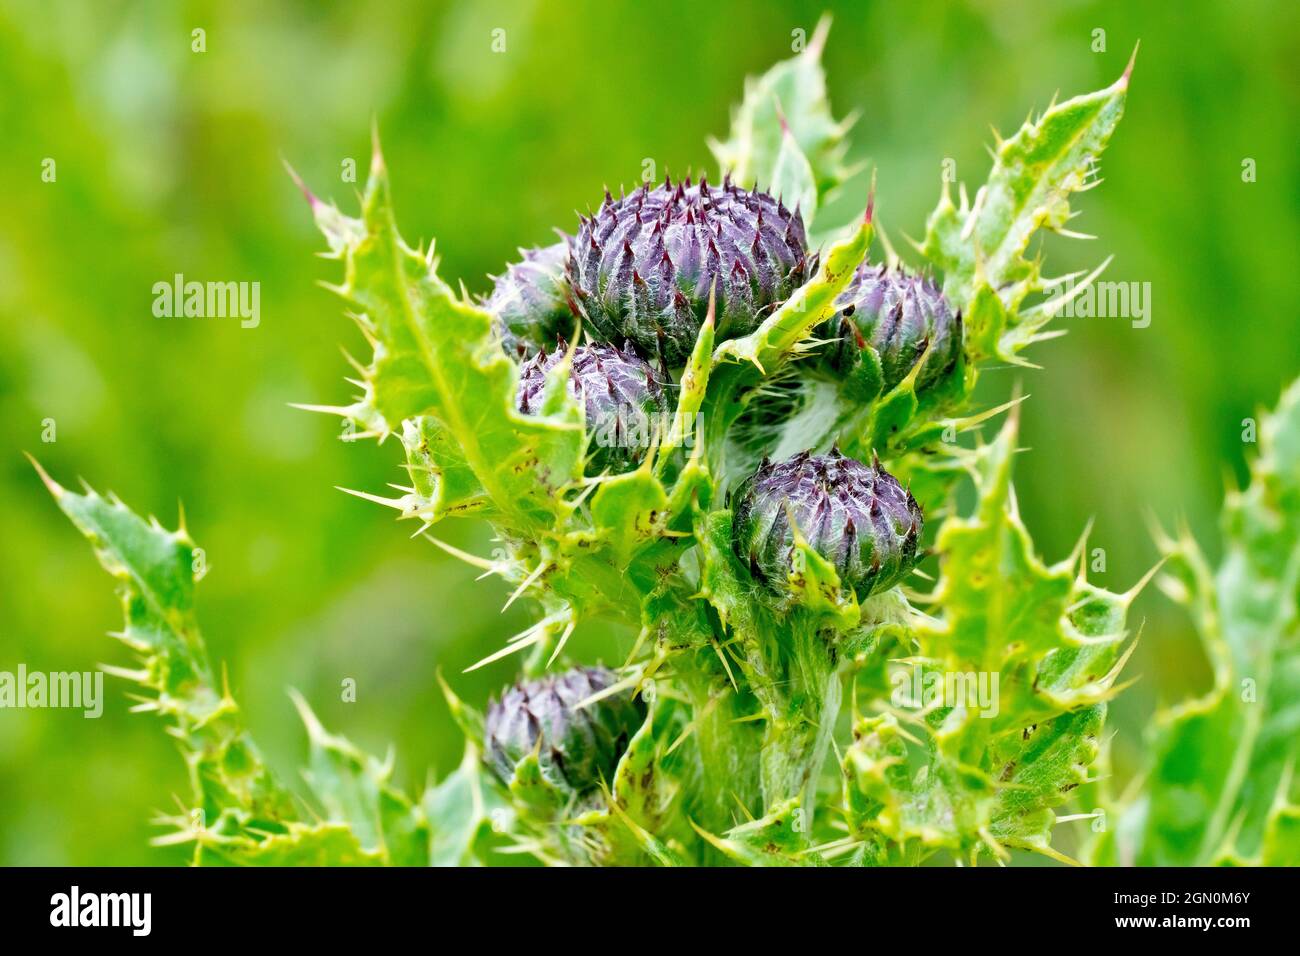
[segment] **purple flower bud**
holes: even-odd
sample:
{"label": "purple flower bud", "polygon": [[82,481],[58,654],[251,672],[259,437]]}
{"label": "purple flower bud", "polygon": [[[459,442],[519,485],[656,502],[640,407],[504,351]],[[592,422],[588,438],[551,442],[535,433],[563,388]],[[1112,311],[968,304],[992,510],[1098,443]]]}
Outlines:
{"label": "purple flower bud", "polygon": [[491,701],[486,715],[484,760],[499,778],[507,784],[513,779],[517,764],[536,752],[543,777],[559,790],[580,794],[596,788],[602,780],[610,781],[629,740],[644,721],[645,706],[627,690],[604,698],[580,710],[574,708],[585,699],[615,683],[616,675],[603,667],[579,668],[536,680],[520,682],[504,691],[499,701]]}
{"label": "purple flower bud", "polygon": [[494,325],[506,352],[513,356],[520,356],[555,343],[557,336],[571,334],[575,325],[575,319],[568,305],[568,288],[566,269],[569,252],[567,243],[563,242],[544,248],[524,251],[522,261],[509,265],[504,273],[495,279],[494,289],[484,304],[494,317]]}
{"label": "purple flower bud", "polygon": [[688,358],[707,313],[710,290],[715,289],[718,339],[751,333],[770,310],[793,293],[815,269],[815,258],[808,253],[802,217],[766,193],[741,189],[728,182],[713,188],[703,179],[695,186],[688,180],[675,186],[669,180],[655,189],[645,186],[618,200],[608,194],[596,215],[583,218],[574,242],[569,275],[577,307],[584,313],[597,335],[610,342],[632,341],[644,354],[661,356],[670,366],[680,366]]}
{"label": "purple flower bud", "polygon": [[805,452],[775,464],[766,461],[737,489],[733,497],[732,541],[735,553],[757,579],[778,593],[787,593],[794,538],[791,520],[811,547],[834,566],[843,585],[854,590],[860,600],[898,584],[915,564],[923,517],[915,499],[875,461],[870,467],[836,452],[815,456]]}
{"label": "purple flower bud", "polygon": [[829,321],[823,336],[839,340],[827,349],[827,358],[836,372],[848,372],[859,360],[861,350],[870,344],[880,356],[883,375],[883,391],[889,391],[906,377],[930,345],[931,351],[916,380],[916,391],[921,392],[950,375],[962,356],[962,326],[960,314],[955,315],[940,288],[929,277],[908,275],[900,270],[863,263],[835,303],[839,311]]}
{"label": "purple flower bud", "polygon": [[[590,457],[588,470],[594,473],[609,468],[616,473],[627,470],[643,459],[653,439],[655,429],[662,425],[669,408],[661,379],[649,363],[639,357],[629,346],[621,350],[613,346],[596,344],[577,347],[574,351],[567,387],[570,394],[583,404]],[[538,352],[521,367],[515,407],[524,414],[538,414],[542,406],[547,374],[565,358],[566,347],[561,340],[557,349],[549,354],[544,350]]]}

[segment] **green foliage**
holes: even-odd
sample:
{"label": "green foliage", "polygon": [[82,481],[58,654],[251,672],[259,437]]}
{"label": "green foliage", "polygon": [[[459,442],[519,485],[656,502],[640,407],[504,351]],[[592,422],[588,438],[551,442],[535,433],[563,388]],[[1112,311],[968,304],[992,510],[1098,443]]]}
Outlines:
{"label": "green foliage", "polygon": [[[126,642],[143,658],[141,670],[120,672],[147,689],[146,707],[167,717],[191,769],[198,826],[181,817],[168,841],[193,841],[198,863],[460,865],[527,855],[545,863],[789,865],[919,863],[938,853],[972,863],[1020,848],[1068,861],[1051,843],[1058,810],[1095,777],[1107,708],[1132,646],[1126,615],[1140,587],[1114,594],[1085,580],[1083,546],[1059,564],[1044,563],[1020,517],[1011,481],[1019,413],[1012,412],[993,442],[956,440],[1009,407],[971,409],[977,374],[1049,336],[1050,307],[1025,302],[1050,286],[1027,247],[1040,227],[1066,234],[1070,195],[1087,187],[1124,107],[1129,72],[1109,88],[1056,105],[998,146],[987,185],[955,206],[946,189],[919,248],[966,322],[964,356],[943,381],[918,390],[919,363],[888,391],[871,348],[858,371],[834,381],[807,360],[874,237],[872,203],[855,223],[823,225],[827,197],[845,180],[846,123],[833,120],[821,67],[825,22],[804,51],[748,84],[727,140],[712,145],[720,164],[743,183],[770,184],[829,237],[816,274],[743,338],[721,338],[712,311],[675,380],[676,411],[633,471],[590,474],[594,437],[566,386],[567,360],[549,372],[539,415],[515,409],[519,369],[494,332],[494,316],[439,275],[437,258],[400,238],[385,164],[376,145],[358,219],[308,195],[316,222],[345,275],[337,287],[371,347],[353,404],[337,408],[354,436],[400,437],[410,481],[397,499],[363,493],[428,528],[448,516],[475,516],[489,523],[505,554],[488,560],[443,547],[505,581],[531,608],[535,623],[480,663],[526,651],[526,674],[565,664],[574,628],[597,616],[635,626],[639,636],[615,683],[572,708],[580,712],[608,693],[634,692],[647,704],[645,718],[600,786],[566,794],[545,778],[538,752],[518,758],[507,782],[483,772],[483,716],[447,691],[467,743],[460,767],[415,800],[392,785],[392,759],[380,761],[326,731],[300,700],[310,748],[303,796],[276,782],[259,758],[227,690],[218,691],[193,615],[194,548],[187,535],[142,522],[117,502],[49,487],[125,588]],[[1263,429],[1263,450],[1251,489],[1230,506],[1232,551],[1216,577],[1188,542],[1167,543],[1167,574],[1199,609],[1216,673],[1215,695],[1165,723],[1150,794],[1131,806],[1144,840],[1128,851],[1106,838],[1098,852],[1160,862],[1199,843],[1198,861],[1293,860],[1300,813],[1288,800],[1294,754],[1291,715],[1300,479],[1295,396]],[[860,600],[795,526],[788,594],[774,603],[733,552],[729,495],[767,453],[782,457],[807,447],[864,457],[874,449],[890,472],[911,483],[934,524],[938,577],[928,595],[901,585]],[[1263,703],[1247,708],[1233,698],[1233,680],[1255,679]],[[968,477],[975,504],[956,505]]]}
{"label": "green foliage", "polygon": [[[918,602],[932,613],[916,612],[907,624],[912,653],[885,666],[867,667],[855,684],[856,696],[871,695],[880,713],[854,717],[854,739],[844,757],[849,833],[865,846],[899,857],[925,855],[941,848],[973,857],[982,849],[1004,857],[1009,846],[1049,853],[1054,812],[1086,778],[1097,749],[1106,706],[1124,662],[1125,613],[1137,590],[1116,596],[1085,581],[1083,545],[1067,560],[1049,567],[1037,556],[1016,508],[1011,478],[1017,423],[1013,414],[994,442],[977,450],[973,467],[978,501],[969,515],[951,515],[937,532],[940,576],[932,594]],[[964,692],[940,697],[929,690],[956,675],[966,681]]]}
{"label": "green foliage", "polygon": [[[389,432],[403,432],[406,421],[429,416],[443,431],[438,440],[419,446],[429,457],[428,468],[437,477],[446,468],[471,472],[508,526],[524,534],[549,527],[566,507],[560,495],[578,476],[583,447],[580,408],[560,389],[553,390],[540,416],[525,416],[513,410],[517,371],[495,342],[489,313],[458,296],[438,277],[432,247],[425,256],[403,243],[393,219],[387,172],[376,148],[359,221],[313,199],[315,218],[335,254],[344,260],[345,282],[336,290],[358,311],[357,320],[376,352],[364,374],[367,401],[354,417],[368,425],[376,412]],[[445,462],[437,452],[455,447],[456,458]]]}
{"label": "green foliage", "polygon": [[836,121],[830,107],[821,57],[830,27],[830,17],[823,17],[813,35],[795,57],[778,63],[760,77],[747,79],[743,101],[733,110],[730,132],[726,140],[710,140],[710,147],[723,172],[729,172],[744,186],[758,185],[774,195],[782,195],[789,206],[798,204],[806,224],[811,228],[817,207],[855,172],[843,164],[848,145],[846,137],[857,117]]}
{"label": "green foliage", "polygon": [[[88,488],[83,494],[68,490],[40,473],[62,510],[92,544],[103,567],[118,581],[126,624],[116,636],[137,655],[138,668],[105,668],[140,687],[135,711],[156,713],[166,721],[190,771],[191,794],[180,813],[157,821],[172,831],[156,840],[159,844],[193,843],[196,865],[426,865],[432,862],[467,862],[483,841],[483,799],[477,788],[478,756],[416,804],[390,784],[391,765],[364,754],[344,738],[328,734],[300,697],[295,699],[308,732],[311,753],[305,774],[311,800],[305,800],[273,777],[244,728],[239,710],[224,681],[219,688],[194,614],[194,587],[206,560],[184,527],[168,532],[156,520],[144,521],[111,496],[106,498]],[[438,811],[431,827],[426,806]]]}
{"label": "green foliage", "polygon": [[944,274],[944,291],[959,308],[969,309],[981,287],[996,290],[1005,308],[1014,313],[1028,295],[1044,288],[1039,262],[1025,258],[1033,234],[1041,228],[1062,232],[1072,217],[1069,196],[1097,184],[1100,156],[1122,116],[1132,64],[1111,87],[1050,106],[1040,118],[1028,120],[1012,138],[998,141],[989,178],[970,203],[963,187],[959,204],[954,205],[946,179],[940,203],[929,219],[922,251]]}
{"label": "green foliage", "polygon": [[[1055,314],[1047,301],[1025,310],[1026,298],[1062,280],[1047,280],[1041,272],[1041,257],[1027,258],[1030,241],[1041,228],[1072,238],[1081,235],[1065,227],[1075,217],[1068,202],[1072,194],[1094,188],[1100,181],[1100,157],[1123,114],[1132,63],[1111,87],[1051,105],[1036,121],[1031,116],[1012,138],[998,141],[988,179],[970,202],[963,185],[958,205],[953,203],[948,182],[944,181],[940,203],[930,216],[920,251],[942,273],[944,292],[965,317],[967,354],[971,362],[968,390],[973,383],[973,373],[983,362],[1025,362],[1017,356],[1026,346],[1054,335],[1041,329]],[[1086,287],[1087,281],[1076,285],[1076,296]]]}
{"label": "green foliage", "polygon": [[1159,583],[1166,593],[1189,610],[1213,678],[1213,686],[1203,695],[1158,712],[1149,731],[1151,760],[1140,789],[1110,807],[1118,824],[1095,841],[1092,850],[1098,862],[1149,865],[1297,865],[1300,853],[1296,823],[1300,796],[1294,784],[1294,767],[1300,752],[1300,615],[1300,381],[1286,390],[1276,410],[1258,422],[1259,447],[1247,488],[1229,493],[1223,512],[1223,557],[1214,568],[1186,529],[1173,538],[1160,531],[1156,539],[1168,560]]}

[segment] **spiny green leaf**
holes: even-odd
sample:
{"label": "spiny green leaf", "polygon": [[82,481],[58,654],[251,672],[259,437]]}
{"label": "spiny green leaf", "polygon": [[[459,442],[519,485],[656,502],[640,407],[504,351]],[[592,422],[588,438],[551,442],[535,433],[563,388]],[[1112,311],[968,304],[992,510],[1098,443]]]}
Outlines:
{"label": "spiny green leaf", "polygon": [[313,824],[293,823],[285,833],[266,835],[256,838],[245,836],[227,839],[202,838],[198,840],[195,856],[196,864],[206,866],[312,867],[335,866],[378,866],[384,862],[380,855],[363,850],[349,827],[341,823],[321,823]]}
{"label": "spiny green leaf", "polygon": [[981,282],[996,290],[1013,315],[1028,294],[1041,288],[1039,264],[1024,258],[1031,238],[1039,228],[1062,230],[1070,217],[1069,196],[1089,185],[1089,177],[1095,175],[1097,161],[1122,116],[1132,63],[1122,76],[1108,88],[1079,96],[1050,108],[1036,121],[1029,121],[1012,137],[997,144],[994,163],[987,182],[971,204],[962,189],[959,206],[953,203],[946,180],[939,205],[929,219],[922,251],[944,274],[944,291],[959,309],[967,311]]}
{"label": "spiny green leaf", "polygon": [[1294,803],[1291,769],[1300,755],[1300,716],[1293,703],[1300,695],[1300,402],[1299,381],[1287,388],[1276,411],[1259,423],[1259,455],[1252,464],[1249,487],[1229,495],[1223,515],[1225,557],[1215,572],[1186,530],[1175,539],[1160,536],[1159,543],[1170,559],[1161,587],[1190,610],[1213,674],[1213,687],[1203,695],[1157,714],[1151,732],[1152,763],[1143,789],[1132,804],[1122,808],[1127,825],[1097,848],[1097,854],[1143,865],[1202,865],[1234,859],[1259,862],[1274,854],[1285,856],[1287,812],[1275,809]]}
{"label": "spiny green leaf", "polygon": [[447,866],[481,865],[488,862],[495,819],[503,829],[509,828],[506,819],[514,817],[491,788],[485,786],[482,776],[482,760],[476,747],[467,745],[463,759],[457,770],[424,794],[421,805],[429,822],[429,840],[428,857],[431,866]]}
{"label": "spiny green leaf", "polygon": [[669,502],[667,493],[653,471],[648,457],[641,467],[634,471],[601,482],[592,500],[592,516],[601,537],[610,549],[613,561],[620,566],[626,567],[630,563],[634,550],[657,537],[663,530],[669,517]]}
{"label": "spiny green leaf", "polygon": [[1099,704],[1060,714],[1028,731],[1013,757],[1007,761],[999,778],[1000,788],[991,811],[990,832],[1002,844],[1041,850],[1049,847],[1056,818],[1053,810],[1068,799],[1069,792],[1089,779],[1089,771],[1099,752],[1099,740],[1106,714],[1106,704]]}
{"label": "spiny green leaf", "polygon": [[414,500],[406,503],[405,512],[429,524],[435,523],[448,515],[490,517],[496,509],[470,466],[458,442],[448,428],[440,420],[427,416],[405,420],[402,429],[402,441],[407,457],[407,468],[415,494]]}
{"label": "spiny green leaf", "polygon": [[895,716],[887,713],[859,719],[854,726],[854,742],[845,753],[844,766],[849,792],[846,812],[852,831],[861,836],[877,831],[901,846],[914,842],[932,850],[937,847],[959,850],[978,839],[980,830],[989,818],[995,783],[974,767],[953,760],[932,745],[927,748],[919,768],[912,768],[909,737],[916,738],[910,730],[904,730]]}
{"label": "spiny green leaf", "polygon": [[657,456],[657,469],[661,474],[665,467],[673,462],[673,453],[689,443],[694,444],[703,441],[703,435],[697,425],[697,418],[705,401],[712,365],[715,338],[714,309],[711,304],[706,320],[702,325],[691,355],[683,369],[678,388],[678,399],[673,421],[666,435],[662,436]]}
{"label": "spiny green leaf", "polygon": [[1040,561],[1016,510],[1010,475],[1015,452],[1016,420],[1013,414],[994,443],[980,449],[973,462],[978,499],[970,515],[951,515],[939,529],[940,576],[930,602],[933,616],[917,614],[904,631],[908,656],[890,665],[893,705],[889,712],[861,719],[845,759],[845,772],[858,784],[845,803],[852,829],[860,834],[879,833],[902,845],[910,841],[963,854],[985,851],[1004,857],[1006,845],[1025,847],[1049,854],[1053,813],[1085,779],[1097,752],[1101,723],[1120,670],[1125,612],[1135,592],[1117,596],[1085,582],[1077,569],[1079,556],[1051,567]]}
{"label": "spiny green leaf", "polygon": [[[830,17],[823,17],[805,48],[793,58],[779,62],[760,77],[747,79],[743,101],[733,110],[730,134],[725,141],[711,140],[709,145],[723,172],[728,173],[746,186],[774,183],[784,140],[783,116],[798,149],[805,156],[815,180],[818,198],[823,201],[854,172],[842,162],[848,147],[845,137],[856,117],[837,122],[831,113],[821,55],[830,26]],[[805,210],[805,222],[811,224],[811,217]],[[786,204],[793,202],[787,194]]]}
{"label": "spiny green leaf", "polygon": [[172,731],[189,768],[195,806],[185,815],[161,819],[173,832],[155,842],[162,844],[193,843],[198,865],[325,865],[424,864],[427,860],[427,828],[419,809],[388,783],[389,768],[324,730],[300,698],[295,698],[309,730],[312,758],[308,779],[325,812],[325,820],[310,822],[300,801],[274,778],[242,724],[237,704],[224,686],[218,691],[194,611],[194,582],[206,559],[183,528],[170,533],[156,521],[144,522],[115,498],[105,498],[88,488],[82,495],[63,488],[42,471],[41,476],[63,511],[93,544],[99,561],[120,582],[126,625],[119,637],[140,656],[141,669],[114,671],[135,681],[150,694],[136,709],[155,711],[172,723]]}
{"label": "spiny green leaf", "polygon": [[225,687],[218,689],[194,612],[194,581],[205,560],[183,527],[172,533],[155,521],[145,522],[114,497],[106,499],[88,487],[82,495],[65,489],[40,470],[41,477],[63,511],[92,544],[102,566],[119,581],[126,622],[118,637],[139,656],[139,670],[114,670],[139,684],[148,695],[136,709],[156,712],[170,723],[188,767],[196,805],[194,821],[200,830],[217,827],[231,837],[254,827],[270,831],[299,818],[294,796],[274,779],[243,728],[237,705]]}
{"label": "spiny green leaf", "polygon": [[795,798],[783,802],[763,817],[734,827],[721,837],[705,834],[705,838],[729,858],[745,866],[811,866],[826,865],[821,856],[810,848],[806,829],[812,827],[806,811]]}
{"label": "spiny green leaf", "polygon": [[677,701],[654,697],[645,721],[630,740],[607,788],[603,790],[603,805],[577,818],[575,822],[599,835],[596,840],[602,865],[643,865],[647,860],[662,865],[685,865],[694,857],[698,839],[683,815],[683,799],[688,788],[682,774],[690,774],[695,757],[691,748],[673,747],[686,726],[687,712]]}
{"label": "spiny green leaf", "polygon": [[391,760],[382,763],[361,751],[345,738],[331,734],[324,728],[301,696],[294,693],[293,698],[309,737],[309,763],[304,775],[314,795],[323,807],[329,820],[345,822],[351,829],[361,847],[388,865],[421,866],[428,864],[429,832],[421,811],[402,793],[391,786]]}
{"label": "spiny green leaf", "polygon": [[436,272],[436,260],[407,247],[397,231],[390,200],[387,171],[377,148],[364,198],[362,220],[347,220],[334,208],[314,200],[313,214],[346,266],[345,282],[336,290],[360,311],[359,323],[374,347],[374,360],[364,373],[373,390],[373,402],[392,432],[402,430],[404,420],[424,416],[436,419],[443,429],[419,450],[430,457],[426,467],[452,483],[452,489],[435,495],[444,505],[475,499],[473,477],[504,520],[518,530],[534,532],[549,528],[570,510],[564,496],[580,476],[585,443],[581,407],[562,390],[542,415],[525,416],[514,409],[518,369],[497,345],[487,311],[457,296]]}

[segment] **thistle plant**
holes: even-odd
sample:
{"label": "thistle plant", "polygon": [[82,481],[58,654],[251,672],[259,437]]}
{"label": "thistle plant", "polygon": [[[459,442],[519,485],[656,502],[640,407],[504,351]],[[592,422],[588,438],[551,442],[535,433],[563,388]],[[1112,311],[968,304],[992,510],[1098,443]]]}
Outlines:
{"label": "thistle plant", "polygon": [[623,350],[611,345],[595,344],[576,347],[571,353],[564,350],[564,339],[557,339],[557,349],[548,354],[543,347],[521,366],[516,402],[517,410],[525,414],[539,413],[544,408],[546,387],[551,372],[567,364],[566,387],[571,397],[583,405],[585,431],[592,437],[588,448],[594,447],[587,469],[601,471],[607,466],[619,471],[643,457],[649,432],[668,412],[664,386],[655,370],[628,345]]}
{"label": "thistle plant", "polygon": [[778,464],[765,461],[737,492],[733,507],[733,544],[737,557],[747,565],[753,580],[781,592],[788,588],[791,574],[799,573],[795,558],[796,537],[804,539],[810,549],[832,565],[840,582],[861,598],[900,583],[915,564],[922,525],[920,509],[909,493],[875,461],[870,467],[832,451],[829,455],[813,456],[805,452]]}
{"label": "thistle plant", "polygon": [[[1115,801],[1097,792],[1107,711],[1134,643],[1128,611],[1146,579],[1117,594],[1086,580],[1084,543],[1055,564],[1038,555],[1013,493],[1020,400],[977,406],[974,386],[990,366],[1023,365],[1061,303],[1030,244],[1043,230],[1069,234],[1073,194],[1090,188],[1127,96],[1131,65],[1113,85],[1054,105],[994,146],[991,172],[973,200],[946,184],[908,263],[879,230],[873,192],[850,223],[829,221],[825,211],[855,174],[844,163],[852,121],[834,118],[820,62],[827,23],[804,51],[748,83],[727,138],[712,143],[718,173],[606,192],[596,212],[559,225],[562,242],[523,254],[476,300],[440,274],[437,256],[402,240],[378,141],[357,218],[303,190],[343,278],[335,287],[372,348],[352,403],[326,409],[349,420],[354,434],[399,440],[408,479],[399,497],[375,496],[435,544],[505,582],[500,594],[532,606],[535,621],[479,664],[514,657],[523,673],[483,710],[442,684],[466,748],[460,768],[416,798],[400,793],[383,763],[326,731],[299,700],[312,748],[305,795],[288,789],[266,769],[206,654],[195,620],[190,535],[141,520],[115,500],[47,484],[123,587],[127,624],[121,635],[141,664],[120,672],[171,725],[191,769],[194,813],[171,819],[165,841],[192,842],[197,863],[469,864],[509,862],[520,851],[548,863],[703,865],[861,865],[1004,861],[1020,850],[1070,860],[1053,839],[1081,795]],[[1225,708],[1269,759],[1264,778],[1212,751],[1221,778],[1196,795],[1195,820],[1166,821],[1182,748],[1202,747],[1185,714],[1164,728],[1152,795],[1134,811],[1148,837],[1135,852],[1108,835],[1090,857],[1168,860],[1171,828],[1192,827],[1206,851],[1240,846],[1270,862],[1296,829],[1289,792],[1296,737],[1283,710],[1241,711],[1227,693],[1236,670],[1270,659],[1279,686],[1292,676],[1283,650],[1243,634],[1207,638],[1223,689],[1199,708]],[[1166,541],[1165,585],[1201,608],[1206,630],[1280,628],[1295,642],[1298,403],[1294,391],[1275,420],[1252,490],[1230,508],[1237,543],[1215,582],[1187,540]],[[584,665],[583,621],[612,620],[637,636],[618,667]],[[505,554],[480,559],[439,542],[432,529],[452,517],[487,522]],[[1266,620],[1246,582],[1258,573],[1285,597],[1286,620]]]}
{"label": "thistle plant", "polygon": [[[584,709],[577,705],[617,684],[617,676],[605,668],[574,668],[561,674],[518,683],[489,706],[485,726],[486,762],[507,785],[521,776],[533,778],[539,775],[561,793],[577,795],[596,790],[602,777],[610,778],[631,736],[644,720],[644,711],[627,691],[615,693]],[[536,772],[530,769],[536,760]]]}
{"label": "thistle plant", "polygon": [[752,332],[763,318],[802,284],[811,271],[804,227],[799,210],[789,211],[781,200],[755,188],[747,191],[725,178],[721,188],[711,189],[705,177],[693,186],[688,178],[675,186],[667,175],[662,186],[652,190],[647,183],[630,195],[614,200],[608,193],[595,216],[583,218],[569,254],[569,278],[580,316],[588,320],[595,334],[612,340],[625,335],[643,349],[679,366],[691,354],[706,316],[712,293],[717,292],[717,335],[725,338]]}
{"label": "thistle plant", "polygon": [[890,391],[925,359],[914,386],[919,393],[952,375],[963,354],[960,314],[955,315],[946,297],[928,277],[863,263],[836,304],[839,310],[823,334],[836,343],[823,351],[835,374],[860,374],[879,375],[882,390]]}
{"label": "thistle plant", "polygon": [[492,291],[484,303],[485,307],[496,319],[496,330],[507,350],[518,356],[535,350],[554,346],[558,338],[570,333],[573,327],[573,317],[568,305],[568,288],[565,272],[568,261],[568,243],[563,242],[541,249],[520,250],[521,260],[510,264],[502,275],[495,278]]}
{"label": "thistle plant", "polygon": [[1259,454],[1251,463],[1249,484],[1229,493],[1222,516],[1223,557],[1214,565],[1185,526],[1172,535],[1157,526],[1154,537],[1166,560],[1157,583],[1164,593],[1188,610],[1214,682],[1205,694],[1158,711],[1150,725],[1148,759],[1139,785],[1121,792],[1104,778],[1094,786],[1095,805],[1113,821],[1088,844],[1088,861],[1106,865],[1210,866],[1300,866],[1300,792],[1294,773],[1300,750],[1300,610],[1300,380],[1287,388],[1274,412],[1260,416]]}

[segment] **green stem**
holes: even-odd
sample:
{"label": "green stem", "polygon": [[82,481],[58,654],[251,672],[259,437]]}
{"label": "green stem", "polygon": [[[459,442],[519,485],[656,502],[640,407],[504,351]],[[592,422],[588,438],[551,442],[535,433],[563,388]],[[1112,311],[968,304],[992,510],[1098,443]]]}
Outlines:
{"label": "green stem", "polygon": [[769,716],[761,758],[763,793],[767,812],[792,798],[799,798],[802,807],[812,812],[818,775],[827,753],[841,702],[841,688],[833,647],[827,636],[812,621],[799,619],[792,622],[792,627],[775,641],[777,653],[768,670],[769,678],[759,696],[764,700]]}

